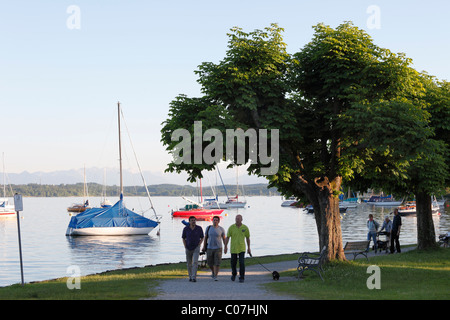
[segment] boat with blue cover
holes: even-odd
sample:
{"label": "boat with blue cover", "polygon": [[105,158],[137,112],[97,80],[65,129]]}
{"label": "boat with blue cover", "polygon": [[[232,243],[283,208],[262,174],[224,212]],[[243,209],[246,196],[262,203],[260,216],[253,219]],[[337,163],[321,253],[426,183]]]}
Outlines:
{"label": "boat with blue cover", "polygon": [[[148,234],[159,225],[160,220],[157,216],[144,180],[144,183],[151,206],[155,214],[156,221],[145,217],[126,208],[123,199],[122,159],[121,150],[120,123],[121,114],[120,103],[118,103],[119,148],[120,178],[120,199],[112,206],[89,209],[71,218],[66,232],[66,236],[107,236],[130,235],[144,235]],[[141,172],[142,179],[144,179]]]}

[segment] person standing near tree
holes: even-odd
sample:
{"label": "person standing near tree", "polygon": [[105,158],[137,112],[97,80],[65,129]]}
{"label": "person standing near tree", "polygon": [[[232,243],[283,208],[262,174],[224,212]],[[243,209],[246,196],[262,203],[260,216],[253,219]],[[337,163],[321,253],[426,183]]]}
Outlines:
{"label": "person standing near tree", "polygon": [[400,253],[401,252],[399,240],[399,236],[402,223],[401,221],[401,217],[398,212],[398,208],[394,209],[394,216],[392,225],[391,236],[390,251],[392,255],[395,252],[394,247],[394,240],[395,242],[395,246],[398,253]]}
{"label": "person standing near tree", "polygon": [[203,229],[199,226],[196,225],[196,220],[195,216],[189,216],[189,225],[184,228],[182,234],[182,239],[185,249],[186,254],[187,266],[189,277],[189,281],[196,282],[196,278],[198,266],[198,262],[200,250],[200,246],[203,240],[204,236]]}
{"label": "person standing near tree", "polygon": [[374,244],[374,248],[375,254],[377,251],[377,242],[376,238],[377,234],[377,229],[378,231],[379,226],[378,222],[373,219],[373,215],[371,214],[369,214],[369,218],[367,222],[367,226],[368,230],[367,239],[369,242],[372,238]]}
{"label": "person standing near tree", "polygon": [[227,233],[227,237],[225,243],[224,253],[227,253],[228,248],[227,247],[229,241],[231,237],[231,246],[230,250],[231,256],[231,263],[232,273],[231,280],[234,281],[236,277],[237,273],[236,267],[238,258],[239,260],[239,282],[244,282],[245,274],[245,263],[244,259],[246,246],[245,245],[245,239],[247,243],[247,251],[249,255],[251,255],[250,242],[250,234],[249,229],[246,225],[242,224],[242,215],[238,214],[235,219],[235,224],[231,225],[228,229]]}

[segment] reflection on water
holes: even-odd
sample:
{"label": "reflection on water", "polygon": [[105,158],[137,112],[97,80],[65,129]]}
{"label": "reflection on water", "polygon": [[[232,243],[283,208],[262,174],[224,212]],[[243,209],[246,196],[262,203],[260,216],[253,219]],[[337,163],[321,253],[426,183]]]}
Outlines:
{"label": "reflection on water", "polygon": [[[183,206],[185,202],[182,198],[166,197],[155,197],[154,202],[157,213],[162,216],[159,236],[155,230],[149,235],[140,236],[66,237],[65,232],[70,219],[66,209],[69,204],[76,201],[72,198],[24,198],[24,210],[21,214],[22,248],[23,252],[25,281],[29,282],[68,276],[67,268],[74,265],[79,267],[82,275],[91,274],[121,268],[185,261],[185,255],[181,235],[184,226],[181,218],[172,219],[170,212]],[[256,256],[319,250],[317,231],[314,216],[296,208],[281,207],[281,197],[247,197],[247,208],[224,210],[220,224],[226,231],[235,221],[235,217],[239,212],[243,217],[243,222],[250,228],[252,253]],[[7,285],[20,282],[20,273],[16,218],[11,219],[0,219],[0,286]],[[390,214],[394,208],[375,207],[371,205],[362,204],[354,209],[348,209],[341,219],[343,241],[365,239],[367,232],[366,223],[368,214],[372,213],[377,221],[382,222],[385,216]],[[401,244],[409,244],[416,243],[417,235],[416,217],[402,217],[403,224],[400,240]],[[450,230],[450,221],[448,212],[433,218],[437,235]],[[140,208],[145,199],[141,198],[126,198],[127,208]],[[211,221],[197,221],[204,231]],[[101,198],[90,198],[91,204],[100,203]],[[223,257],[229,258],[229,253]]]}
{"label": "reflection on water", "polygon": [[[159,239],[153,237],[148,235],[137,235],[132,237],[116,236],[96,236],[74,237],[66,237],[72,264],[79,266],[93,265],[85,274],[89,274],[95,269],[96,272],[104,271],[105,269],[118,269],[136,266],[137,265],[144,265],[149,261],[146,257],[152,254],[152,252],[158,251]],[[86,268],[81,268],[82,271]]]}

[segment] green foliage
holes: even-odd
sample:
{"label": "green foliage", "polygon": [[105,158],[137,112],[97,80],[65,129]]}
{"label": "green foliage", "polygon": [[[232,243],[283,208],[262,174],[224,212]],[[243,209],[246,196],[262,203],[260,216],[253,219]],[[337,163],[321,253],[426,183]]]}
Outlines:
{"label": "green foliage", "polygon": [[[438,193],[448,185],[448,176],[450,134],[449,85],[421,75],[411,67],[412,60],[401,53],[397,54],[376,45],[367,33],[349,22],[345,22],[334,29],[323,24],[314,25],[315,32],[311,41],[295,54],[288,54],[282,36],[283,29],[274,24],[267,28],[247,33],[234,27],[229,35],[229,43],[225,58],[218,63],[204,62],[197,71],[204,96],[200,98],[191,98],[190,102],[201,102],[197,106],[180,104],[178,98],[172,103],[169,117],[162,130],[163,142],[169,152],[173,151],[174,145],[168,138],[177,125],[190,126],[191,122],[182,122],[186,119],[194,120],[207,119],[208,126],[216,124],[221,131],[228,125],[232,128],[279,129],[279,171],[268,177],[270,187],[275,187],[286,196],[306,197],[316,207],[320,207],[316,216],[320,241],[337,240],[331,246],[339,253],[340,238],[330,234],[323,237],[323,229],[331,228],[324,233],[332,233],[341,226],[333,228],[328,217],[338,217],[337,206],[329,206],[340,192],[342,182],[356,190],[364,191],[370,187],[403,194],[413,192]],[[192,181],[201,176],[201,170],[211,170],[213,166],[176,164],[172,161],[167,170],[176,172],[187,171]],[[250,174],[260,175],[262,164],[252,162],[248,170]],[[210,105],[220,106],[216,115]],[[446,118],[445,124],[439,123],[441,114]],[[333,210],[332,215],[326,215],[325,210]],[[436,134],[443,135],[436,140]]]}

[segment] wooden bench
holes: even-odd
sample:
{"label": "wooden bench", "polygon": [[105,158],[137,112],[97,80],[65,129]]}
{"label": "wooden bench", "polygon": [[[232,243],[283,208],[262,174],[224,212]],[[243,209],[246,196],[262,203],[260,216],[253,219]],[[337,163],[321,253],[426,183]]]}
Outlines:
{"label": "wooden bench", "polygon": [[368,259],[367,255],[369,247],[370,241],[371,240],[365,240],[363,241],[349,241],[345,244],[344,249],[344,253],[352,253],[353,255],[353,260],[355,260],[356,256],[360,254],[365,256],[368,262]]}
{"label": "wooden bench", "polygon": [[321,270],[323,273],[322,265],[325,259],[324,259],[326,252],[326,246],[324,246],[321,251],[320,253],[314,253],[306,252],[302,253],[298,260],[298,268],[297,266],[298,274],[298,279],[299,279],[303,276],[303,272],[306,270],[312,270],[316,272],[318,274],[322,281],[324,281],[322,276],[321,274]]}

